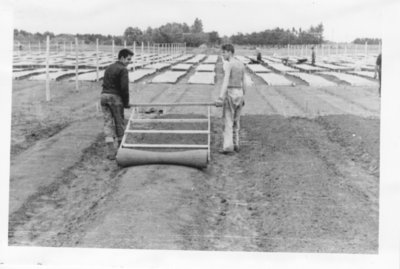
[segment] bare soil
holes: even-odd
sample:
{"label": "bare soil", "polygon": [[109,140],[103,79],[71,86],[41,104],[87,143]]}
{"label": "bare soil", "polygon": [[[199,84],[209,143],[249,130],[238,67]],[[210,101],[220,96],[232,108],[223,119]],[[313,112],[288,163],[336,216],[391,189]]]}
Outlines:
{"label": "bare soil", "polygon": [[[318,88],[301,85],[294,87],[269,87],[254,75],[250,74],[254,84],[248,89],[242,123],[240,152],[229,156],[220,154],[222,129],[221,110],[212,108],[212,141],[211,160],[207,170],[168,165],[152,165],[121,168],[113,161],[107,160],[102,129],[102,116],[97,106],[102,83],[80,83],[79,93],[74,91],[75,82],[61,81],[52,83],[52,101],[45,102],[44,82],[14,81],[13,94],[9,231],[9,245],[38,246],[202,250],[357,253],[377,253],[379,225],[379,147],[380,105],[377,89],[351,86],[340,84],[336,87]],[[149,84],[150,77],[131,85],[131,102],[210,102],[217,96],[222,79],[222,69],[220,61],[217,66],[217,85],[191,85],[186,83],[188,75],[175,84]],[[164,108],[163,114],[185,117],[189,114],[206,115],[203,107]],[[193,138],[180,137],[179,141],[186,142]]]}

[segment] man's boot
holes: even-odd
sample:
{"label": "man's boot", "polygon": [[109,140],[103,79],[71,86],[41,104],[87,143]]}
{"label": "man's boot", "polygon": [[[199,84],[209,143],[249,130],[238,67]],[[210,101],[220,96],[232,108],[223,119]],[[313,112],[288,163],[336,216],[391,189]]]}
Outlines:
{"label": "man's boot", "polygon": [[114,142],[108,142],[106,143],[107,147],[107,159],[111,160],[115,160],[116,158],[116,149],[114,145]]}

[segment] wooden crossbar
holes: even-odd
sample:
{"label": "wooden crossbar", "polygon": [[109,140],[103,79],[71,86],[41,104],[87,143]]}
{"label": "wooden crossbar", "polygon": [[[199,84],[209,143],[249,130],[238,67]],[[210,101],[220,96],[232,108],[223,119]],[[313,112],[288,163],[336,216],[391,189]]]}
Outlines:
{"label": "wooden crossbar", "polygon": [[208,145],[196,144],[130,144],[126,143],[122,146],[124,147],[141,148],[204,148],[208,149]]}
{"label": "wooden crossbar", "polygon": [[155,123],[159,123],[163,122],[170,123],[187,123],[204,122],[208,122],[208,119],[154,119],[150,118],[152,119],[130,119],[131,121],[139,123],[150,123],[148,122]]}
{"label": "wooden crossbar", "polygon": [[175,106],[173,107],[188,106],[215,106],[215,103],[211,102],[190,102],[186,103],[146,103],[130,104],[131,107],[138,107],[157,106],[161,106],[170,107]]}
{"label": "wooden crossbar", "polygon": [[169,134],[207,134],[210,132],[207,130],[126,130],[125,133],[151,133]]}

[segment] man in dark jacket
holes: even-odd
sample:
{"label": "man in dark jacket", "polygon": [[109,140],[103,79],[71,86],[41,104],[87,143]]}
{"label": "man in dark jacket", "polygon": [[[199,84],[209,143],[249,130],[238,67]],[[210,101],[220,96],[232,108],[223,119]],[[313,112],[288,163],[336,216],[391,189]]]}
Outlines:
{"label": "man in dark jacket", "polygon": [[118,60],[107,68],[104,74],[101,96],[101,106],[104,117],[104,125],[105,141],[107,145],[107,158],[112,160],[115,159],[116,151],[116,143],[120,144],[123,136],[125,127],[124,120],[124,108],[129,108],[129,75],[126,67],[131,61],[133,54],[133,52],[128,49],[122,49],[118,55]]}

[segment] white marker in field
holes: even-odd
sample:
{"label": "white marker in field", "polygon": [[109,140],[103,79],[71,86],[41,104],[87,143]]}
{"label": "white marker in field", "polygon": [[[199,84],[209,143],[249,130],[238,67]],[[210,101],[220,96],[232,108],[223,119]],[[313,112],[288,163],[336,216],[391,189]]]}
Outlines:
{"label": "white marker in field", "polygon": [[50,101],[50,94],[49,79],[50,81],[49,74],[49,59],[50,41],[49,37],[47,34],[46,41],[46,101]]}
{"label": "white marker in field", "polygon": [[96,82],[100,81],[99,80],[99,45],[98,38],[96,38]]}
{"label": "white marker in field", "polygon": [[114,61],[115,53],[115,47],[114,38],[112,41],[112,61]]}
{"label": "white marker in field", "polygon": [[79,38],[75,37],[75,45],[76,43],[75,48],[76,57],[75,72],[76,77],[75,81],[76,91],[79,91],[78,74],[78,48],[79,42],[78,44],[78,39]]}

